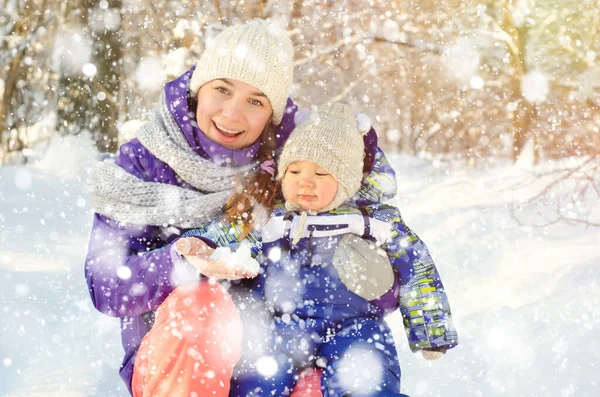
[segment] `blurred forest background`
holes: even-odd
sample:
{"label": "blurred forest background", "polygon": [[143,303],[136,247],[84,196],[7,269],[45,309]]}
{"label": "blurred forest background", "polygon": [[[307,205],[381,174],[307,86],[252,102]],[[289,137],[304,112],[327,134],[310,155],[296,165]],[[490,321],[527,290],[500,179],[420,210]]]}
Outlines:
{"label": "blurred forest background", "polygon": [[100,151],[116,151],[119,141],[131,136],[147,111],[157,103],[162,85],[195,64],[207,41],[227,25],[257,18],[272,18],[287,30],[295,46],[295,79],[293,98],[304,108],[330,101],[342,101],[371,116],[385,150],[413,153],[439,159],[460,160],[475,166],[498,158],[516,161],[526,152],[530,163],[570,157],[581,159],[575,167],[557,171],[557,180],[576,180],[573,190],[600,195],[597,184],[600,171],[600,0],[489,0],[485,1],[455,0],[355,0],[333,1],[309,0],[256,1],[240,0],[184,1],[143,0],[0,0],[0,164],[23,164],[54,135],[90,133]]}

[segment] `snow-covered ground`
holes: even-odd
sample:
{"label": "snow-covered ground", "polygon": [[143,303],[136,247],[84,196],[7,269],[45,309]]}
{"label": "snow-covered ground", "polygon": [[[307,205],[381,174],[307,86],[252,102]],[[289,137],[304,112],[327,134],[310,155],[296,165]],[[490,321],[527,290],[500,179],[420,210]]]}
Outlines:
{"label": "snow-covered ground", "polygon": [[[463,397],[522,396],[595,397],[599,395],[600,322],[599,259],[600,228],[560,223],[544,227],[520,226],[511,215],[511,208],[527,224],[539,223],[538,213],[553,210],[553,204],[568,196],[568,191],[560,191],[542,208],[522,202],[537,193],[550,179],[536,178],[531,170],[506,164],[477,170],[454,165],[434,166],[431,162],[404,155],[389,155],[397,172],[399,189],[396,201],[408,225],[428,244],[447,289],[461,343],[439,361],[429,362],[410,352],[396,312],[388,319],[394,328],[403,370],[403,391],[411,396]],[[96,312],[90,303],[83,274],[83,265],[92,214],[89,199],[82,186],[84,171],[94,152],[90,142],[82,138],[58,141],[37,165],[0,167],[0,383],[0,396],[128,396],[117,374],[121,358],[118,321]],[[600,215],[598,200],[580,203],[573,208],[574,215],[586,213],[598,222]]]}

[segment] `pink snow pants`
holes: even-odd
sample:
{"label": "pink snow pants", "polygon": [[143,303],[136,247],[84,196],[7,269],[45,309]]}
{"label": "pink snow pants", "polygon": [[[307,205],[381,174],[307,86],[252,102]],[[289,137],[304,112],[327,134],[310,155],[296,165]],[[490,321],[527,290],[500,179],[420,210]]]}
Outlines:
{"label": "pink snow pants", "polygon": [[[242,331],[242,322],[229,293],[218,283],[203,280],[176,288],[155,312],[155,321],[153,327],[143,339],[136,357],[132,382],[133,397],[192,397],[213,396],[228,397],[230,380],[235,366],[241,357]],[[320,386],[321,371],[317,370],[307,370],[302,375],[292,394],[293,397],[322,397]]]}

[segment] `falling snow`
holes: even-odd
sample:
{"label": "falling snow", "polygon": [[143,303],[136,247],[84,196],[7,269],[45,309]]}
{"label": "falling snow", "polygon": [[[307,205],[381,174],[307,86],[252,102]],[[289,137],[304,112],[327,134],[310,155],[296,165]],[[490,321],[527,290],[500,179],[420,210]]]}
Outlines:
{"label": "falling snow", "polygon": [[[388,316],[402,365],[402,391],[411,396],[534,396],[595,397],[600,394],[598,333],[600,322],[598,167],[600,140],[600,74],[598,66],[600,8],[593,0],[572,4],[526,0],[507,2],[466,2],[462,8],[439,2],[327,2],[307,0],[289,8],[286,2],[255,2],[196,2],[192,8],[159,1],[123,0],[118,10],[103,0],[87,12],[81,7],[37,9],[37,3],[9,0],[0,5],[0,96],[11,95],[0,106],[0,223],[0,396],[128,396],[117,371],[122,359],[119,321],[94,310],[82,272],[93,212],[89,195],[82,186],[111,125],[119,129],[118,143],[133,139],[147,112],[156,103],[164,83],[188,70],[220,31],[233,22],[268,14],[290,33],[296,57],[292,93],[300,109],[293,118],[299,125],[316,105],[332,100],[351,104],[355,110],[370,116],[398,177],[398,194],[391,202],[399,207],[407,224],[427,243],[445,282],[461,344],[435,363],[409,351],[399,312]],[[381,364],[359,345],[339,363],[347,388],[357,393],[373,389],[381,372]],[[264,331],[258,325],[244,330],[245,339],[253,342],[249,358],[265,377],[277,371],[277,363],[266,351]],[[294,276],[281,281],[284,293],[266,290],[288,323],[302,293]],[[259,268],[246,245],[236,250],[217,249],[214,256],[247,271]],[[170,275],[174,285],[198,276],[186,268]],[[126,298],[147,295],[147,286],[133,282]],[[515,148],[516,126],[521,121],[529,122],[527,133]],[[259,319],[266,310],[243,304],[243,315]],[[253,74],[271,73],[259,59],[252,62]],[[248,47],[238,46],[233,50],[237,59],[249,59]],[[250,215],[259,222],[266,218],[266,209],[259,207]],[[132,279],[130,268],[115,268],[118,278]],[[582,163],[591,158],[595,168],[583,173]],[[284,253],[275,249],[265,254],[274,261]],[[553,184],[568,169],[573,171],[564,182]],[[112,120],[107,109],[114,104],[119,113]],[[117,42],[97,40],[115,34]],[[74,102],[84,97],[95,105]]]}
{"label": "falling snow", "polygon": [[446,49],[443,55],[444,66],[450,76],[461,82],[468,82],[477,75],[481,63],[480,54],[477,50],[473,38],[467,37],[459,39],[451,46]]}
{"label": "falling snow", "polygon": [[137,67],[135,75],[138,86],[143,90],[147,90],[154,93],[160,92],[166,80],[165,70],[162,61],[155,57],[146,57],[140,61]]}
{"label": "falling snow", "polygon": [[65,30],[60,30],[57,34],[54,42],[54,46],[52,54],[53,65],[53,69],[66,76],[76,75],[82,71],[85,65],[88,65],[92,56],[92,41],[85,31]]}
{"label": "falling snow", "polygon": [[521,88],[524,98],[529,102],[533,104],[542,104],[546,99],[550,91],[548,77],[543,73],[539,71],[533,71],[526,74],[523,78],[521,84]]}
{"label": "falling snow", "polygon": [[[600,237],[598,230],[575,225],[552,225],[542,228],[520,227],[510,215],[511,208],[517,208],[523,199],[534,194],[544,181],[536,180],[508,165],[480,171],[454,167],[442,172],[425,161],[402,155],[390,154],[390,158],[402,183],[394,203],[400,207],[407,223],[427,242],[443,276],[461,338],[461,345],[438,361],[427,362],[409,351],[398,314],[388,317],[398,348],[402,366],[403,390],[411,396],[452,395],[502,396],[507,394],[536,395],[543,383],[546,391],[559,390],[565,395],[595,396],[600,386],[593,381],[600,350],[589,348],[600,325],[596,242]],[[62,160],[78,168],[75,162],[87,160],[67,150],[74,158],[54,156],[51,148],[38,166],[0,167],[0,183],[5,205],[0,210],[1,275],[0,308],[3,314],[0,380],[0,394],[15,393],[46,384],[43,377],[27,377],[27,373],[52,374],[54,387],[46,386],[49,392],[69,391],[77,395],[127,396],[117,373],[121,357],[118,321],[96,312],[89,299],[82,270],[91,217],[88,197],[79,184],[80,173],[59,173]],[[358,354],[345,363],[351,385],[361,391],[377,376],[377,364]],[[57,147],[86,148],[87,138],[82,136],[78,144],[75,139],[54,142]],[[273,363],[257,349],[256,357],[262,372],[271,373]],[[540,208],[520,208],[519,215],[532,217]],[[130,290],[132,297],[145,292],[141,285]],[[575,258],[563,245],[578,250]],[[50,216],[45,225],[40,225],[39,218]],[[583,202],[580,208],[592,208],[593,203]],[[259,340],[260,331],[247,330]],[[294,308],[294,293],[290,292],[289,301]],[[77,374],[78,382],[68,381]],[[281,253],[269,252],[274,258]],[[596,205],[595,217],[600,216]]]}

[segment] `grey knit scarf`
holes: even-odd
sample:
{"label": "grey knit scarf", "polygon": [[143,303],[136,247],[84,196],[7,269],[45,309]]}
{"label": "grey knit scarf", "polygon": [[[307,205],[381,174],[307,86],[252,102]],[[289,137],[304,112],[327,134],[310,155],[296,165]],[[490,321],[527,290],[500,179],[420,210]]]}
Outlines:
{"label": "grey knit scarf", "polygon": [[234,181],[245,177],[256,168],[256,162],[244,167],[223,167],[201,157],[192,150],[174,119],[170,113],[163,93],[160,106],[152,111],[150,121],[137,131],[137,137],[144,147],[174,170],[179,177],[200,191],[195,191],[172,185],[155,182],[145,182],[130,174],[114,163],[114,159],[106,159],[95,164],[88,186],[92,194],[92,202],[96,212],[121,222],[144,225],[173,225],[184,228],[200,227],[223,216],[223,206],[232,191]]}

